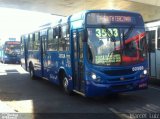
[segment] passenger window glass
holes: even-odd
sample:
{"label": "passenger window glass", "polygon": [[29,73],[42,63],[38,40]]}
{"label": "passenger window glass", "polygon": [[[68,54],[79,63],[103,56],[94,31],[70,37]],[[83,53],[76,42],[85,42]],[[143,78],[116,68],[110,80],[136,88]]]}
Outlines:
{"label": "passenger window glass", "polygon": [[34,44],[33,49],[35,50],[39,50],[40,48],[39,33],[37,31],[34,35],[34,42],[33,46]]}
{"label": "passenger window glass", "polygon": [[21,55],[25,54],[24,53],[24,39],[25,41],[24,36],[22,36],[21,39]]}
{"label": "passenger window glass", "polygon": [[29,37],[29,50],[33,50],[33,34],[30,34]]}
{"label": "passenger window glass", "polygon": [[61,27],[61,38],[59,38],[59,51],[69,51],[70,42],[69,41],[69,29],[68,25],[65,25]]}
{"label": "passenger window glass", "polygon": [[49,29],[48,32],[48,50],[50,51],[54,51],[58,48],[55,48],[54,40],[53,35],[53,29]]}

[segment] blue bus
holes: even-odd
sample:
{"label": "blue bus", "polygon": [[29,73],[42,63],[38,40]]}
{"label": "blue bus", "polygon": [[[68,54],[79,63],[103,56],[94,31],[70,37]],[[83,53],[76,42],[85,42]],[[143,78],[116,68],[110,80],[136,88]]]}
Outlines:
{"label": "blue bus", "polygon": [[3,63],[9,63],[20,64],[20,49],[21,45],[20,47],[20,41],[5,41],[5,42],[1,49],[0,50],[0,61]]}
{"label": "blue bus", "polygon": [[42,77],[58,85],[63,87],[64,91],[70,94],[70,93],[75,92],[82,95],[87,97],[102,96],[108,95],[108,94],[125,92],[143,89],[146,89],[148,85],[148,75],[147,52],[147,44],[145,34],[144,23],[141,15],[138,13],[126,11],[110,10],[88,10],[70,16],[65,19],[60,20],[58,24],[54,26],[48,26],[47,28],[36,31],[32,33],[26,34],[21,36],[21,41],[22,49],[21,47],[22,60],[21,58],[22,67],[29,71],[31,79],[33,79],[36,77]]}

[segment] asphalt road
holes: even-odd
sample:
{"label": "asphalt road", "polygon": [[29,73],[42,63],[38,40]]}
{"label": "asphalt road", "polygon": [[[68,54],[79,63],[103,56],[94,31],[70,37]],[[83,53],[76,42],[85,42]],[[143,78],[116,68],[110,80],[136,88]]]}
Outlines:
{"label": "asphalt road", "polygon": [[[30,80],[28,73],[22,69],[20,65],[14,65],[0,64],[0,99],[3,104],[3,107],[0,102],[0,117],[5,116],[4,113],[13,114],[10,110],[6,111],[2,110],[4,105],[15,112],[14,114],[19,114],[17,115],[8,115],[10,116],[14,116],[19,119],[23,118],[30,119],[30,118],[34,119],[38,119],[40,118],[45,119],[50,118],[55,119],[59,118],[66,119],[85,119],[83,118],[90,119],[127,119],[142,118],[147,119],[145,118],[153,119],[153,116],[155,117],[154,119],[160,119],[160,87],[156,86],[156,87],[150,85],[148,89],[146,90],[124,93],[117,96],[109,96],[101,98],[86,98],[81,96],[77,94],[70,96],[64,93],[61,88],[45,80]],[[25,115],[18,116],[23,113]]]}

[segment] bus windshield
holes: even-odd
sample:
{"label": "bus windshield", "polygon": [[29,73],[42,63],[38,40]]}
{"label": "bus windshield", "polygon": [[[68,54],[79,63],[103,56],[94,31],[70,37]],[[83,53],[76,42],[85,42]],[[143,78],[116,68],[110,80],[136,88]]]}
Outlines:
{"label": "bus windshield", "polygon": [[21,55],[20,54],[20,44],[15,44],[9,45],[11,44],[6,44],[5,47],[4,51],[5,49],[5,54],[11,56]]}
{"label": "bus windshield", "polygon": [[142,28],[138,28],[131,26],[132,27],[118,28],[89,28],[87,29],[88,35],[88,59],[92,64],[103,65],[122,65],[135,64],[144,61],[147,57],[147,44],[145,36],[144,29]]}

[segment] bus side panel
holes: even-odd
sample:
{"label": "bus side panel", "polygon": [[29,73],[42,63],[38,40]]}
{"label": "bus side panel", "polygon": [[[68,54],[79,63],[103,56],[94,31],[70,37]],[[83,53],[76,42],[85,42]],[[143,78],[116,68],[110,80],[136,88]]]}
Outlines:
{"label": "bus side panel", "polygon": [[58,84],[59,83],[57,73],[58,75],[58,62],[57,58],[58,56],[58,52],[56,51],[49,51],[47,52],[48,58],[47,65],[48,65],[47,69],[48,69],[47,75],[46,79],[47,78],[52,82]]}
{"label": "bus side panel", "polygon": [[71,66],[70,55],[67,55],[65,52],[61,53],[56,52],[58,51],[54,52],[54,51],[52,52],[48,52],[48,58],[49,56],[48,63],[48,71],[49,69],[48,75],[48,79],[52,82],[57,84],[61,83],[59,81],[62,79],[59,79],[58,75],[59,71],[61,68],[64,69],[65,72],[68,78],[69,77],[71,76]]}

